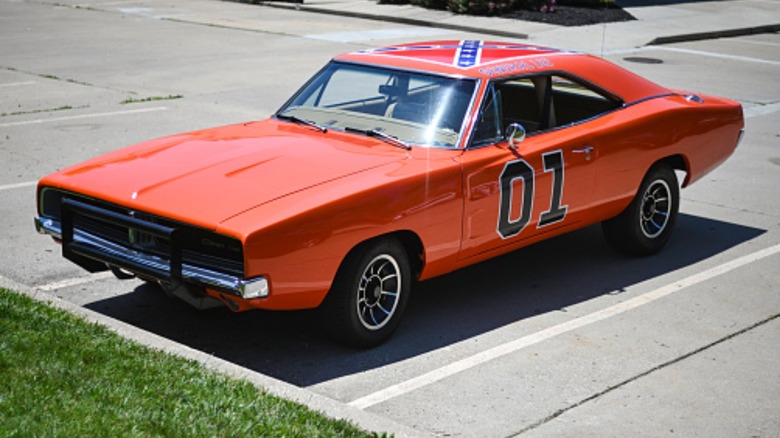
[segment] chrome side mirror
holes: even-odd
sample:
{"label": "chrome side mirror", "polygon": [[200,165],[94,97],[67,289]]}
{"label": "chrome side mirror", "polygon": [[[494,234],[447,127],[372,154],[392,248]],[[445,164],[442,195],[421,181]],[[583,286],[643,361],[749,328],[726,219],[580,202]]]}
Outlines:
{"label": "chrome side mirror", "polygon": [[512,123],[507,127],[506,132],[506,137],[508,140],[510,149],[515,150],[518,148],[519,144],[523,142],[526,136],[526,131],[524,127],[520,124],[516,123]]}

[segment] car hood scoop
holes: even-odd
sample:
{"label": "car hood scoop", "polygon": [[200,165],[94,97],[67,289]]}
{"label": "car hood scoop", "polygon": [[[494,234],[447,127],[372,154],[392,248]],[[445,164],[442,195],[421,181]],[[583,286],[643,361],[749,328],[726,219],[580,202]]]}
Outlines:
{"label": "car hood scoop", "polygon": [[334,131],[322,133],[308,127],[270,120],[261,122],[210,129],[146,142],[105,155],[59,172],[50,182],[61,187],[132,208],[211,228],[219,223],[245,211],[302,190],[405,158],[406,152],[377,140]]}

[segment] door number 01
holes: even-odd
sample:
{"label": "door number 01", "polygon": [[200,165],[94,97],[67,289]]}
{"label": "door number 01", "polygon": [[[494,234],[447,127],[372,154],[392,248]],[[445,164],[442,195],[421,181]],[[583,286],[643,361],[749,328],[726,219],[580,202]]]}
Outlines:
{"label": "door number 01", "polygon": [[[500,198],[497,233],[505,240],[521,233],[530,222],[533,208],[533,201],[535,193],[535,172],[532,166],[523,159],[507,162],[500,176]],[[564,183],[564,175],[563,152],[560,150],[543,154],[544,172],[552,172],[552,190],[549,209],[540,214],[537,228],[541,228],[564,220],[569,206],[561,206]],[[511,214],[514,198],[513,186],[516,180],[523,180],[522,203],[519,217],[513,219]]]}

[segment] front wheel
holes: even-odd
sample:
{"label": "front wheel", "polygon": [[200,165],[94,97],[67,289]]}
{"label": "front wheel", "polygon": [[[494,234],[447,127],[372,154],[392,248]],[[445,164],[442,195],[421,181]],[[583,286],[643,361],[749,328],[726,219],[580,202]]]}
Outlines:
{"label": "front wheel", "polygon": [[383,342],[395,331],[408,301],[411,285],[411,272],[408,256],[402,245],[396,239],[388,238],[362,245],[348,255],[341,267],[327,296],[320,309],[320,315],[327,331],[336,339],[348,345],[363,348],[374,346]]}
{"label": "front wheel", "polygon": [[668,241],[675,225],[679,207],[679,189],[678,182],[673,170],[667,166],[659,165],[650,169],[631,204],[618,216],[602,223],[602,227],[607,241],[614,247],[627,254],[642,256],[654,254],[664,247]]}

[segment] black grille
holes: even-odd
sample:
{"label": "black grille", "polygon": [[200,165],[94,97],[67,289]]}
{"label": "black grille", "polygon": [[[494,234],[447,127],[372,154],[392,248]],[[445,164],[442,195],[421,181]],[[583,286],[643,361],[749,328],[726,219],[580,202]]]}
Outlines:
{"label": "black grille", "polygon": [[[242,277],[244,273],[242,245],[237,239],[215,233],[209,230],[93,199],[49,189],[45,194],[43,210],[62,222],[63,243],[73,239],[73,232],[83,232],[128,249],[155,256],[169,264],[171,276],[180,276],[182,263]],[[99,260],[122,266],[121,260]],[[201,242],[209,242],[208,247]],[[56,202],[56,208],[50,202]],[[93,253],[92,258],[98,259]],[[148,272],[155,275],[160,273]]]}
{"label": "black grille", "polygon": [[[171,252],[171,245],[169,239],[165,239],[143,231],[133,227],[109,221],[104,217],[98,218],[76,215],[73,218],[73,225],[75,229],[82,230],[101,238],[122,246],[160,256],[169,256]],[[128,216],[151,223],[156,223],[147,216],[144,220],[136,214],[132,214]]]}

